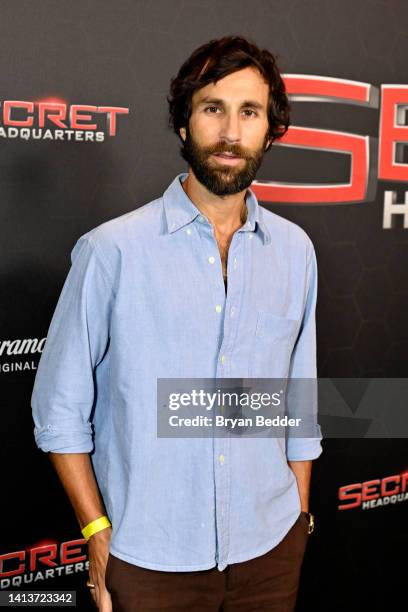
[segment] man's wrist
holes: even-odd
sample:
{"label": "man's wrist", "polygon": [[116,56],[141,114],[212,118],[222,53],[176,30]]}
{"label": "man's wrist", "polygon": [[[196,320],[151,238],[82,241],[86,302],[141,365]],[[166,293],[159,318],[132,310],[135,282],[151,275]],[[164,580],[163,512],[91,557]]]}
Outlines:
{"label": "man's wrist", "polygon": [[107,529],[105,528],[111,527],[111,523],[106,515],[103,515],[87,524],[81,531],[84,538],[88,541],[92,536],[101,531]]}

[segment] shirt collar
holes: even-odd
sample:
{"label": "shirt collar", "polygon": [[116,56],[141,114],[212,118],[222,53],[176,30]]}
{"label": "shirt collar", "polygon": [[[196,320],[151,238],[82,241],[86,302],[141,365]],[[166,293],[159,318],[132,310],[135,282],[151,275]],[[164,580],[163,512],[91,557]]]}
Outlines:
{"label": "shirt collar", "polygon": [[[168,233],[172,233],[195,220],[198,216],[201,220],[205,220],[205,218],[186,193],[183,188],[181,183],[187,178],[188,173],[181,173],[176,176],[163,195],[163,199]],[[271,240],[270,234],[263,218],[263,212],[253,191],[249,188],[246,194],[246,201],[248,212],[246,224],[237,231],[259,231],[263,240],[263,244],[269,244]]]}

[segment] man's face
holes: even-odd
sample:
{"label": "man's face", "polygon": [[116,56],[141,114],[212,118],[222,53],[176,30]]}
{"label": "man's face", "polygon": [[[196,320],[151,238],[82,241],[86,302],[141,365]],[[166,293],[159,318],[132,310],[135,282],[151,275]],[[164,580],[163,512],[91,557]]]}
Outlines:
{"label": "man's face", "polygon": [[267,136],[269,127],[267,114],[269,87],[256,68],[247,67],[225,77],[216,83],[212,83],[195,92],[192,99],[192,111],[188,129],[181,128],[180,133],[184,141],[183,156],[191,167],[196,178],[211,192],[219,196],[238,193],[250,186],[260,166],[269,141]]}

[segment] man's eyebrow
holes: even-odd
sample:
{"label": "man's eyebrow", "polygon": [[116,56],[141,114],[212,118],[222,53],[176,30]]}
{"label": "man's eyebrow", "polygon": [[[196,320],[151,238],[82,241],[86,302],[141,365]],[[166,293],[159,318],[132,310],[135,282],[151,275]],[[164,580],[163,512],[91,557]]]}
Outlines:
{"label": "man's eyebrow", "polygon": [[202,106],[208,104],[213,104],[222,106],[224,103],[222,99],[209,97],[210,96],[206,96],[200,100],[198,104],[198,106]]}
{"label": "man's eyebrow", "polygon": [[247,100],[242,103],[242,107],[252,107],[261,110],[264,108],[262,104],[256,101],[251,100]]}
{"label": "man's eyebrow", "polygon": [[[197,104],[200,106],[207,104],[213,104],[220,105],[220,106],[224,105],[224,101],[222,99],[209,97],[210,96],[206,96]],[[252,107],[261,110],[263,109],[263,105],[260,103],[256,101],[252,100],[246,100],[242,102],[241,107]]]}

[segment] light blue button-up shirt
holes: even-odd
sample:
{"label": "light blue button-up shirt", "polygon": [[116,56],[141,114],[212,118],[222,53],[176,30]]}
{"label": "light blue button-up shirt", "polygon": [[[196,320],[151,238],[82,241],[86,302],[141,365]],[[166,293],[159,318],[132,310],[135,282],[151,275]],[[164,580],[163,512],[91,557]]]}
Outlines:
{"label": "light blue button-up shirt", "polygon": [[225,293],[220,256],[212,225],[188,197],[181,184],[188,174],[178,174],[161,197],[126,214],[102,224],[81,236],[71,252],[72,263],[50,325],[46,343],[39,364],[32,396],[35,441],[40,449],[57,453],[90,453],[96,476],[112,527],[110,552],[120,559],[146,568],[169,571],[204,570],[216,566],[221,572],[227,565],[260,556],[277,545],[299,517],[300,501],[296,479],[286,460],[310,460],[321,454],[321,430],[316,438],[225,437],[157,438],[157,378],[233,378],[237,377],[312,378],[316,376],[315,310],[317,290],[316,258],[311,240],[301,228],[260,206],[250,188],[246,193],[247,222],[234,233],[228,252],[228,289]]}

